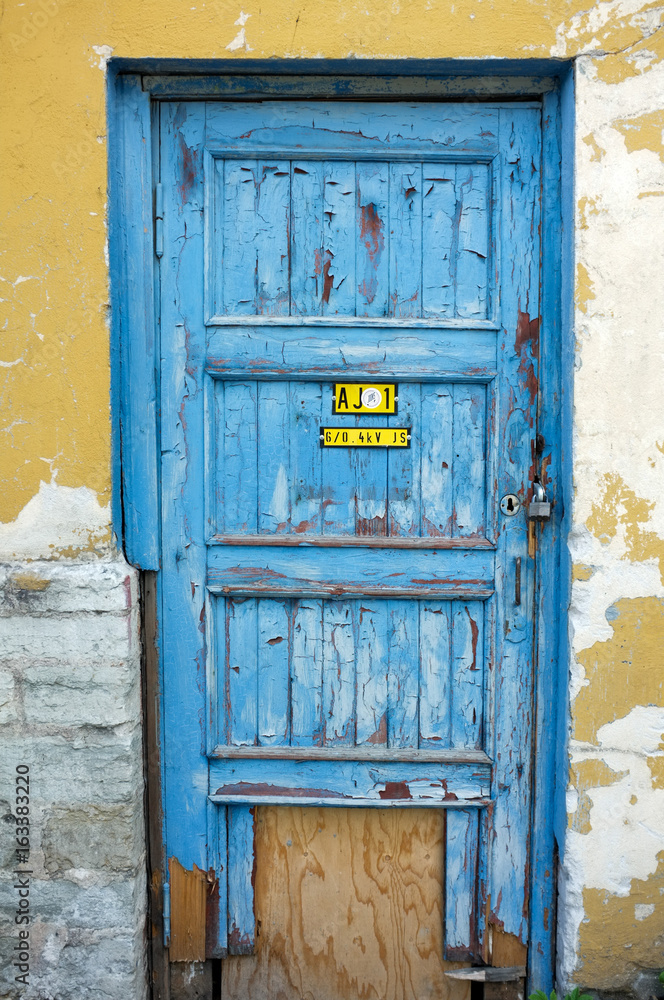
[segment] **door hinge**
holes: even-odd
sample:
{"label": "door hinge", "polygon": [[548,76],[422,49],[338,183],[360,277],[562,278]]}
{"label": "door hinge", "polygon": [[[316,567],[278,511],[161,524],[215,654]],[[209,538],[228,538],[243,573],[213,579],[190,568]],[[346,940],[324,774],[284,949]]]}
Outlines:
{"label": "door hinge", "polygon": [[163,220],[164,214],[163,191],[163,187],[161,183],[157,183],[155,193],[155,253],[158,258],[161,258],[163,254]]}
{"label": "door hinge", "polygon": [[163,943],[165,948],[170,948],[171,924],[170,886],[169,881],[163,884]]}

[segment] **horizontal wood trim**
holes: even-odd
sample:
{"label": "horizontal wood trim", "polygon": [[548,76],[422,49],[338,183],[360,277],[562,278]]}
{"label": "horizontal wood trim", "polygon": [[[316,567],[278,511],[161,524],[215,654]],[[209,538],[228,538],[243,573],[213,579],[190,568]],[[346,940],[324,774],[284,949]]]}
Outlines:
{"label": "horizontal wood trim", "polygon": [[258,795],[246,794],[216,795],[209,795],[209,800],[219,805],[281,806],[345,808],[423,808],[452,809],[485,808],[491,803],[489,798],[475,799],[468,801],[448,801],[430,798],[401,799],[347,798],[304,796]]}
{"label": "horizontal wood trim", "polygon": [[470,331],[497,332],[501,329],[500,325],[495,319],[473,320],[466,318],[449,318],[443,319],[439,317],[423,318],[371,317],[351,315],[269,316],[260,314],[243,316],[235,314],[214,314],[207,319],[206,327],[272,327],[291,328],[295,327],[381,329],[406,332],[410,329],[448,330],[465,332]]}
{"label": "horizontal wood trim", "polygon": [[266,535],[214,535],[209,538],[207,544],[211,546],[268,546],[342,548],[348,547],[398,549],[433,549],[437,550],[454,549],[495,549],[495,544],[486,538],[469,539],[465,538],[379,536],[318,536],[311,534],[278,534]]}
{"label": "horizontal wood trim", "polygon": [[401,762],[433,762],[443,764],[481,764],[490,766],[492,762],[490,758],[484,751],[468,749],[441,749],[425,748],[419,749],[358,746],[347,747],[333,746],[323,747],[269,746],[261,747],[216,745],[209,756],[216,759],[248,759],[307,760]]}
{"label": "horizontal wood trim", "polygon": [[214,546],[209,548],[208,590],[223,595],[252,596],[330,597],[337,598],[357,596],[452,599],[461,597],[476,600],[488,599],[494,593],[493,554],[487,550],[409,551],[401,549],[377,551],[369,549],[354,553],[331,549],[248,546],[235,548]]}

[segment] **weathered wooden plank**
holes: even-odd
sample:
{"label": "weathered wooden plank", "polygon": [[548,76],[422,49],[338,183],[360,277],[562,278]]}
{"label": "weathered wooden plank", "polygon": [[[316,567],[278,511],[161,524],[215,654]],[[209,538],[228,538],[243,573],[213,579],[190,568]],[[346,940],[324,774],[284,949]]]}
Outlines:
{"label": "weathered wooden plank", "polygon": [[291,238],[290,242],[291,264],[291,311],[292,315],[319,316],[322,307],[324,277],[323,270],[323,221],[324,197],[323,164],[314,161],[294,159],[291,163]]}
{"label": "weathered wooden plank", "polygon": [[453,511],[453,473],[455,457],[452,432],[453,424],[453,385],[442,383],[422,386],[421,425],[429,429],[421,444],[421,534],[430,537],[449,537],[452,533]]}
{"label": "weathered wooden plank", "polygon": [[[275,149],[292,149],[296,157],[324,157],[336,156],[343,160],[350,156],[378,160],[384,157],[386,144],[391,157],[490,160],[498,150],[498,127],[499,105],[427,102],[354,101],[327,101],[314,105],[306,101],[267,101],[258,106],[269,124],[256,129],[256,119],[247,112],[253,105],[240,102],[221,101],[207,104],[208,140],[212,149],[219,155],[248,155],[247,150],[259,151],[268,148],[273,156]],[[407,127],[404,127],[404,107],[407,107]]]}
{"label": "weathered wooden plank", "polygon": [[225,389],[224,410],[225,433],[224,438],[223,484],[224,498],[224,525],[227,532],[248,532],[257,533],[258,525],[257,513],[258,503],[257,461],[257,386],[255,382],[228,382]]}
{"label": "weathered wooden plank", "polygon": [[393,747],[416,747],[418,743],[419,663],[419,602],[410,600],[388,601],[389,632],[388,719],[388,744]]}
{"label": "weathered wooden plank", "polygon": [[336,329],[321,326],[313,336],[298,326],[261,324],[260,331],[238,325],[212,328],[209,332],[208,370],[214,375],[230,374],[233,378],[246,379],[252,375],[313,381],[323,378],[340,378],[359,381],[368,377],[386,379],[439,382],[453,376],[455,381],[493,378],[496,371],[496,339],[490,328],[478,329],[465,320],[463,328],[422,329],[414,326],[405,331],[385,324],[369,328],[365,319],[359,329],[354,323],[352,335],[340,336]]}
{"label": "weathered wooden plank", "polygon": [[259,315],[288,316],[290,312],[290,162],[286,160],[259,161],[257,167],[255,200],[254,239],[256,258],[256,311]]}
{"label": "weathered wooden plank", "polygon": [[208,584],[212,592],[265,595],[342,596],[346,594],[437,596],[441,599],[461,594],[481,599],[493,593],[493,554],[490,549],[409,550],[405,549],[385,550],[371,548],[327,549],[316,547],[237,547],[215,546],[209,548],[208,561],[209,567]]}
{"label": "weathered wooden plank", "polygon": [[[285,747],[250,747],[217,745],[209,754],[210,758],[229,759],[268,759],[273,758],[281,760],[355,760],[401,762],[474,763],[491,765],[492,761],[484,751],[464,748],[444,749],[429,746],[418,749],[410,748],[388,748],[382,744],[367,744],[362,745],[331,747],[306,745]],[[320,690],[320,679],[316,683]]]}
{"label": "weathered wooden plank", "polygon": [[[257,643],[258,659],[257,679],[258,701],[258,739],[262,745],[287,745],[289,741],[289,670],[291,623],[290,601],[258,599]],[[246,636],[249,642],[252,636]]]}
{"label": "weathered wooden plank", "polygon": [[291,657],[291,742],[295,747],[321,743],[323,737],[322,722],[323,654],[323,601],[312,599],[293,602],[292,652]]}
{"label": "weathered wooden plank", "polygon": [[417,162],[390,163],[390,241],[389,245],[390,281],[390,315],[401,318],[420,317],[422,313],[422,263],[423,255],[422,232],[422,164]]}
{"label": "weathered wooden plank", "polygon": [[205,871],[201,870],[194,864],[191,871],[182,866],[176,857],[171,856],[169,860],[169,874],[171,905],[171,932],[169,956],[171,962],[188,961],[205,961],[207,876]]}
{"label": "weathered wooden plank", "polygon": [[388,639],[388,618],[386,601],[365,602],[355,602],[356,666],[356,744],[369,744],[373,747],[386,746],[388,727],[388,672],[389,668]]}
{"label": "weathered wooden plank", "polygon": [[161,175],[165,200],[172,209],[164,213],[164,252],[161,262],[162,286],[178,292],[161,297],[160,414],[161,478],[161,571],[159,575],[160,645],[164,674],[163,709],[163,800],[167,830],[166,857],[175,857],[186,871],[207,870],[207,807],[204,792],[208,762],[201,752],[207,745],[206,720],[208,707],[205,689],[205,566],[206,562],[205,483],[203,456],[204,426],[203,390],[205,348],[203,323],[185,325],[184,318],[200,314],[203,264],[203,186],[200,165],[205,136],[203,116],[174,106],[161,108]]}
{"label": "weathered wooden plank", "polygon": [[486,390],[484,385],[456,384],[453,390],[454,407],[453,412],[453,468],[454,534],[460,537],[479,536],[484,534],[486,498]]}
{"label": "weathered wooden plank", "polygon": [[[258,507],[257,524],[259,533],[281,534],[290,531],[290,453],[291,431],[290,408],[290,384],[286,382],[263,382],[256,385],[257,399],[257,496]],[[246,429],[239,425],[237,434],[244,435]]]}
{"label": "weathered wooden plank", "polygon": [[455,602],[452,606],[452,672],[451,740],[452,746],[479,747],[481,743],[483,715],[484,659],[484,629],[483,606],[480,602]]}
{"label": "weathered wooden plank", "polygon": [[208,541],[209,545],[229,546],[234,545],[242,547],[260,545],[264,547],[301,547],[352,548],[424,549],[438,550],[453,549],[495,549],[495,544],[485,538],[467,538],[428,537],[370,536],[359,537],[351,536],[315,536],[302,534],[266,536],[256,535],[221,535],[212,536]]}
{"label": "weathered wooden plank", "polygon": [[[532,656],[530,612],[533,598],[533,564],[528,554],[526,521],[518,518],[503,518],[496,563],[497,615],[495,662],[501,665],[495,676],[494,730],[488,734],[487,747],[496,754],[493,835],[489,843],[487,898],[489,921],[526,944],[528,937],[528,915],[523,884],[508,873],[526,871],[529,862],[532,713]],[[536,393],[538,382],[539,287],[539,251],[532,241],[540,226],[541,160],[539,118],[533,111],[501,111],[500,132],[502,175],[500,198],[502,260],[513,260],[513,268],[503,276],[500,307],[503,330],[501,338],[501,399],[514,401],[499,408],[498,440],[504,442],[501,457],[499,492],[527,493],[534,445]],[[521,606],[514,606],[514,565],[522,557]],[[524,247],[523,253],[513,256],[513,246]]]}
{"label": "weathered wooden plank", "polygon": [[421,506],[421,457],[423,442],[431,433],[422,425],[420,385],[407,382],[399,383],[398,396],[398,414],[387,421],[389,426],[405,426],[411,428],[411,445],[409,449],[392,450],[387,456],[388,468],[388,503],[389,533],[391,537],[406,536],[418,536],[420,532]]}
{"label": "weathered wooden plank", "polygon": [[210,797],[212,801],[252,801],[256,797],[298,797],[303,801],[323,801],[329,804],[345,805],[361,799],[380,806],[390,800],[405,803],[412,800],[431,806],[443,804],[452,807],[479,807],[486,803],[490,787],[490,766],[486,764],[429,762],[289,760],[255,758],[235,759],[213,759],[210,763]]}
{"label": "weathered wooden plank", "polygon": [[[256,278],[258,262],[255,242],[256,188],[260,163],[254,159],[238,160],[228,160],[225,164],[223,191],[224,201],[223,226],[223,270],[223,302],[225,315],[255,315],[257,311],[257,297]],[[215,252],[219,253],[219,244]]]}
{"label": "weathered wooden plank", "polygon": [[459,961],[473,960],[476,953],[478,832],[478,816],[476,811],[466,810],[456,810],[446,813],[446,852],[445,905],[445,959]]}
{"label": "weathered wooden plank", "polygon": [[388,311],[389,277],[389,172],[387,163],[360,162],[356,165],[357,205],[356,261],[355,265],[356,283],[355,315],[360,316],[386,316]]}
{"label": "weathered wooden plank", "polygon": [[322,699],[323,741],[326,745],[355,744],[355,648],[353,602],[339,601],[324,601],[323,606],[323,682]]}
{"label": "weathered wooden plank", "polygon": [[456,220],[455,165],[451,163],[425,163],[423,173],[422,243],[426,250],[422,256],[422,315],[426,317],[451,318],[455,313],[454,281],[456,261],[452,262],[452,258]]}
{"label": "weathered wooden plank", "polygon": [[321,298],[323,315],[355,315],[356,194],[355,164],[346,162],[325,161],[324,168],[323,282]]}
{"label": "weathered wooden plank", "polygon": [[451,678],[451,643],[450,602],[422,602],[420,613],[420,671],[419,746],[450,746]]}
{"label": "weathered wooden plank", "polygon": [[322,490],[322,469],[323,451],[318,445],[319,430],[322,419],[322,385],[315,382],[291,382],[290,405],[290,473],[289,480],[291,515],[291,530],[296,535],[306,534],[308,542],[312,533],[319,534],[322,530],[323,501]]}
{"label": "weathered wooden plank", "polygon": [[230,805],[227,809],[228,835],[228,955],[246,955],[252,953],[255,945],[255,923],[253,878],[255,861],[254,840],[254,809],[241,805]]}
{"label": "weathered wooden plank", "polygon": [[225,674],[226,678],[224,704],[226,723],[226,740],[227,744],[253,745],[257,739],[258,697],[257,643],[258,605],[256,598],[236,599],[227,598],[225,602],[225,622],[220,631],[225,638],[226,662]]}
{"label": "weathered wooden plank", "polygon": [[456,284],[456,315],[463,318],[486,318],[488,301],[489,249],[488,237],[491,220],[489,201],[489,168],[485,163],[456,165],[456,193],[458,226]]}

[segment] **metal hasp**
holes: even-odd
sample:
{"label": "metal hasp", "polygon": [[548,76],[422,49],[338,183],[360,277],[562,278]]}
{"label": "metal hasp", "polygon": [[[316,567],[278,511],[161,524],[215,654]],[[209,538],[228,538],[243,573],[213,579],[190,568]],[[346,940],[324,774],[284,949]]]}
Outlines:
{"label": "metal hasp", "polygon": [[528,519],[534,521],[546,521],[550,519],[551,513],[551,504],[547,499],[545,491],[541,483],[536,480],[533,485],[533,498],[528,507]]}

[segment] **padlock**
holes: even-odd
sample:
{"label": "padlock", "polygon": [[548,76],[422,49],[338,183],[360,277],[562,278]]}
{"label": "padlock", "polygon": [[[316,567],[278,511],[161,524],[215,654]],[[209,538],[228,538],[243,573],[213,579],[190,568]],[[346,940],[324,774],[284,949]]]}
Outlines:
{"label": "padlock", "polygon": [[535,521],[545,521],[551,518],[551,503],[547,500],[545,491],[541,483],[535,481],[533,488],[533,498],[528,507],[528,519]]}

